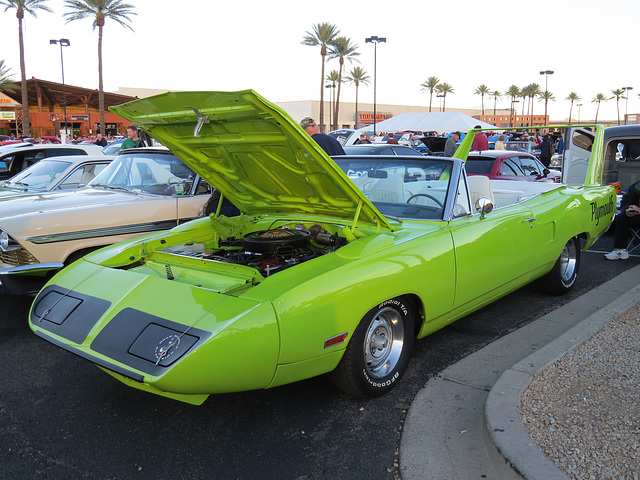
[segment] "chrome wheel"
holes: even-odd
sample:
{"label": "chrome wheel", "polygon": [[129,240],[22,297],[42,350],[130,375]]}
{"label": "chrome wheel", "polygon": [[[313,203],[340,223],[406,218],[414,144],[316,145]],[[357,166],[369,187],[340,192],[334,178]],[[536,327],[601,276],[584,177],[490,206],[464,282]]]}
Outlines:
{"label": "chrome wheel", "polygon": [[569,285],[574,283],[578,262],[576,242],[571,241],[565,245],[559,258],[560,268],[560,276],[563,284]]}
{"label": "chrome wheel", "polygon": [[364,342],[364,353],[365,367],[368,373],[372,378],[380,379],[386,376],[395,369],[402,354],[405,340],[404,322],[397,310],[393,308],[387,307],[380,310],[372,320],[366,332]]}

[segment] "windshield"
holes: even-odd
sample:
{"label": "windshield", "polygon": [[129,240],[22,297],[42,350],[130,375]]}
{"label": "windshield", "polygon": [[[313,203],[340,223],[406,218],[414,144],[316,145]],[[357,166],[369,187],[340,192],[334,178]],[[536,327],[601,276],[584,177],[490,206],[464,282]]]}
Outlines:
{"label": "windshield", "polygon": [[24,170],[7,181],[4,186],[21,188],[26,190],[41,191],[45,189],[50,184],[60,177],[70,166],[72,162],[62,161],[51,161],[43,160]]}
{"label": "windshield", "polygon": [[189,193],[196,175],[193,171],[174,155],[155,152],[139,152],[120,155],[87,185],[91,187],[102,188],[124,189],[135,192],[162,195],[181,195]]}
{"label": "windshield", "polygon": [[382,214],[398,218],[431,219],[442,220],[451,176],[453,161],[444,159],[408,158],[387,159],[334,157],[335,162],[378,209]]}

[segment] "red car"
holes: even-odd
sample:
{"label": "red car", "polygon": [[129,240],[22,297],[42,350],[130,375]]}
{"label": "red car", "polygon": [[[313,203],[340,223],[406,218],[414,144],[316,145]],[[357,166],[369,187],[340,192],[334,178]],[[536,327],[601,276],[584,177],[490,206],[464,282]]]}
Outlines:
{"label": "red car", "polygon": [[560,182],[561,173],[547,168],[536,158],[532,155],[524,152],[501,150],[489,150],[478,152],[470,152],[466,164],[466,170],[468,175],[484,175],[492,179],[528,181],[555,182]]}

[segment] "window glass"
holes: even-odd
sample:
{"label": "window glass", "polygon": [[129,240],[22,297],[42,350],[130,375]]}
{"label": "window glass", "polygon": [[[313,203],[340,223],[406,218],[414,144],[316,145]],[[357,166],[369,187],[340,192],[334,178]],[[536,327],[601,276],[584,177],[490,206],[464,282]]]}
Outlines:
{"label": "window glass", "polygon": [[26,188],[29,190],[40,191],[44,190],[47,186],[59,177],[71,164],[70,162],[60,161],[46,161],[35,163],[32,167],[25,170],[14,176],[8,184]]}
{"label": "window glass", "polygon": [[504,159],[501,170],[501,175],[520,176],[525,175],[521,168],[520,163],[519,165],[518,157],[511,157]]}
{"label": "window glass", "polygon": [[335,157],[334,160],[353,182],[383,214],[399,218],[432,219],[442,219],[447,198],[453,165],[452,161],[429,159],[422,157],[414,157],[396,160],[392,158],[378,160],[376,156],[368,159],[350,159],[346,157]]}
{"label": "window glass", "polygon": [[522,170],[525,175],[542,175],[544,168],[542,165],[537,162],[534,158],[521,156],[519,159]]}
{"label": "window glass", "polygon": [[129,153],[118,156],[113,162],[89,182],[88,186],[98,188],[125,189],[130,191],[160,195],[184,195],[190,193],[196,174],[174,155],[150,152],[141,152],[139,153]]}
{"label": "window glass", "polygon": [[106,162],[96,164],[96,163],[80,166],[73,170],[56,188],[56,190],[63,190],[74,189],[80,186],[85,185],[93,179],[110,164]]}

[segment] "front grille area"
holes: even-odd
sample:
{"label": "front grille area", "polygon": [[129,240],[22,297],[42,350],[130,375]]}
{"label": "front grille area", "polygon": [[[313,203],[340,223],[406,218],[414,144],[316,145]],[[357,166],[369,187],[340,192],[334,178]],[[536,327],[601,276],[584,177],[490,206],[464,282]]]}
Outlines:
{"label": "front grille area", "polygon": [[11,265],[16,266],[32,265],[40,262],[29,252],[25,248],[21,248],[17,250],[6,252],[0,251],[0,262]]}

